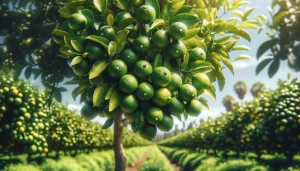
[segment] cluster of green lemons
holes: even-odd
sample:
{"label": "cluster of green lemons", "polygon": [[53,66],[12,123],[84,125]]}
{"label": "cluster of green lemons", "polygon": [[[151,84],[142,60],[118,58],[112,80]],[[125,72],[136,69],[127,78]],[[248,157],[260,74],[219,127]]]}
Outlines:
{"label": "cluster of green lemons", "polygon": [[[84,105],[81,110],[81,115],[88,119],[93,119],[98,115],[113,118],[122,111],[129,122],[134,125],[138,115],[137,113],[141,111],[145,121],[139,131],[140,135],[146,139],[151,139],[157,134],[157,128],[163,131],[169,131],[173,126],[173,119],[171,115],[179,116],[185,112],[189,115],[193,116],[197,116],[201,113],[202,107],[201,102],[196,99],[201,91],[211,85],[211,83],[207,75],[203,73],[196,73],[189,82],[183,77],[181,72],[173,72],[169,67],[163,66],[155,66],[155,60],[149,56],[150,50],[161,55],[163,59],[168,59],[178,61],[183,61],[184,56],[189,52],[189,63],[199,60],[203,62],[206,58],[206,53],[204,49],[198,47],[188,50],[182,40],[188,35],[188,27],[182,22],[175,22],[169,25],[169,27],[159,29],[151,35],[136,34],[133,41],[126,40],[126,44],[123,50],[116,56],[110,57],[107,49],[100,44],[94,41],[87,40],[84,38],[93,34],[109,41],[115,40],[116,36],[116,26],[122,22],[132,18],[132,13],[121,11],[114,16],[114,25],[109,25],[105,20],[100,24],[99,28],[89,32],[88,19],[81,13],[74,13],[68,20],[69,33],[75,32],[73,39],[77,40],[85,48],[82,54],[83,60],[72,64],[77,55],[70,55],[69,59],[69,63],[76,75],[84,79],[88,79],[92,87],[86,91],[87,98]],[[156,17],[156,11],[151,5],[142,5],[136,9],[135,15],[139,24],[148,24],[153,22]],[[109,90],[104,102],[97,106],[93,106],[93,97],[95,88],[101,84],[108,84]],[[107,60],[108,65],[101,74],[92,79],[86,78],[90,73],[92,65],[100,60]],[[111,109],[109,106],[109,100],[118,92],[122,97],[118,107]],[[116,91],[111,94],[110,90]]]}

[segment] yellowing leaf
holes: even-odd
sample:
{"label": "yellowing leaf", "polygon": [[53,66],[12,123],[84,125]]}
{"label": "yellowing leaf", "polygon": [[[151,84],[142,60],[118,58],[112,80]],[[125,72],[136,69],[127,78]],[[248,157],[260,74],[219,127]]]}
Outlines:
{"label": "yellowing leaf", "polygon": [[92,70],[91,68],[89,75],[89,79],[92,79],[96,77],[102,73],[106,68],[109,64],[110,63],[108,63],[104,60],[100,60],[96,61],[93,65]]}
{"label": "yellowing leaf", "polygon": [[93,106],[94,106],[98,107],[105,99],[105,97],[109,88],[109,87],[108,83],[105,83],[98,85],[95,90],[93,96]]}
{"label": "yellowing leaf", "polygon": [[118,90],[115,90],[109,101],[109,110],[110,112],[114,110],[118,107],[122,100],[122,96],[121,92],[117,89]]}

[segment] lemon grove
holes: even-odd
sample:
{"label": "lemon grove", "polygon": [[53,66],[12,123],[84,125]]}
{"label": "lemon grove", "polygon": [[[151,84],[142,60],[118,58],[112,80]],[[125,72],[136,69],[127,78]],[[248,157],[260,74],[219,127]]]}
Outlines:
{"label": "lemon grove", "polygon": [[[82,116],[87,119],[92,119],[99,115],[108,118],[102,128],[109,128],[114,122],[115,128],[115,142],[120,128],[122,113],[131,125],[133,131],[139,131],[140,136],[146,139],[152,139],[157,134],[157,128],[163,131],[168,131],[172,129],[174,116],[179,118],[199,115],[204,107],[208,108],[207,100],[200,96],[205,93],[216,99],[216,92],[213,82],[217,81],[221,91],[225,84],[225,78],[222,69],[227,68],[234,74],[234,70],[229,52],[237,50],[250,50],[245,45],[235,45],[242,39],[251,40],[250,35],[243,29],[252,28],[257,28],[263,23],[261,15],[254,20],[250,20],[249,16],[253,10],[246,9],[243,18],[239,19],[235,17],[225,20],[218,17],[218,9],[224,5],[224,14],[237,9],[249,2],[236,0],[231,3],[224,1],[209,2],[176,0],[170,1],[147,0],[143,1],[135,0],[95,0],[91,1],[85,0],[70,0],[58,12],[67,19],[52,32],[53,40],[60,45],[60,57],[68,59],[68,63],[76,76],[72,81],[79,85],[73,90],[72,94],[75,99],[79,95],[87,97],[81,110]],[[248,55],[240,55],[233,60],[248,59]]]}

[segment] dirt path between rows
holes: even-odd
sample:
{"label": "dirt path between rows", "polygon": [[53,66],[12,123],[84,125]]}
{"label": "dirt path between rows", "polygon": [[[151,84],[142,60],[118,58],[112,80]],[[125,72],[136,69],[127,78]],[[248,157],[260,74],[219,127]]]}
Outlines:
{"label": "dirt path between rows", "polygon": [[151,151],[147,151],[144,155],[137,160],[136,161],[133,166],[129,167],[126,168],[126,171],[139,171],[141,166],[142,166],[142,165],[144,161],[148,156],[150,152]]}

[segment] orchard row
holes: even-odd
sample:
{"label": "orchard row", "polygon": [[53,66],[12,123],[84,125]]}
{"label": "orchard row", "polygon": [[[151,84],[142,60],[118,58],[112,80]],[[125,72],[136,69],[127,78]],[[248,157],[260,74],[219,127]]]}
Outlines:
{"label": "orchard row", "polygon": [[232,111],[223,114],[219,117],[215,119],[209,119],[201,124],[198,128],[193,129],[161,142],[162,145],[176,147],[193,148],[197,148],[209,150],[222,151],[226,152],[232,150],[238,152],[254,152],[259,156],[264,153],[273,154],[282,154],[286,155],[288,159],[292,159],[293,155],[299,153],[300,149],[300,79],[294,79],[290,81],[285,81],[279,80],[279,87],[275,90],[267,90],[260,94],[258,97],[251,101],[235,105]]}
{"label": "orchard row", "polygon": [[[111,130],[106,130],[102,129],[100,124],[82,119],[76,112],[68,109],[67,106],[54,102],[49,107],[44,95],[44,93],[40,93],[37,88],[22,80],[13,80],[8,73],[0,76],[0,135],[1,139],[0,144],[0,153],[4,154],[10,152],[15,153],[26,153],[30,154],[41,153],[47,153],[50,151],[73,151],[75,154],[80,151],[90,151],[94,149],[112,148],[112,140],[113,134]],[[127,146],[143,145],[149,143],[149,142],[140,138],[126,130],[124,130],[123,135],[125,137],[124,141],[124,145]]]}

